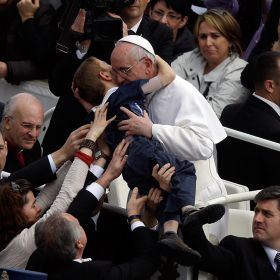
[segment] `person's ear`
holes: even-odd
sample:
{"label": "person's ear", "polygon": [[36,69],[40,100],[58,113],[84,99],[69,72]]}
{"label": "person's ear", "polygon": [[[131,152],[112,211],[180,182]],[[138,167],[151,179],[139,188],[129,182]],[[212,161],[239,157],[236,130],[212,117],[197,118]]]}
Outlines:
{"label": "person's ear", "polygon": [[77,240],[75,244],[75,246],[77,249],[81,249],[84,248],[84,244],[83,243],[81,240]]}
{"label": "person's ear", "polygon": [[275,85],[273,80],[265,80],[264,82],[264,86],[266,90],[270,93],[273,93]]}
{"label": "person's ear", "polygon": [[189,17],[186,16],[182,17],[182,18],[179,24],[179,28],[182,28],[187,24],[188,18]]}
{"label": "person's ear", "polygon": [[153,71],[153,67],[154,65],[151,59],[147,57],[145,57],[144,60],[143,64],[144,63],[146,67],[145,68],[145,74],[149,76],[152,72]]}
{"label": "person's ear", "polygon": [[112,76],[110,72],[108,71],[100,71],[99,73],[99,77],[104,80],[106,81],[110,81],[112,80]]}
{"label": "person's ear", "polygon": [[9,130],[11,127],[11,121],[12,121],[11,117],[7,116],[3,116],[2,124],[5,130]]}

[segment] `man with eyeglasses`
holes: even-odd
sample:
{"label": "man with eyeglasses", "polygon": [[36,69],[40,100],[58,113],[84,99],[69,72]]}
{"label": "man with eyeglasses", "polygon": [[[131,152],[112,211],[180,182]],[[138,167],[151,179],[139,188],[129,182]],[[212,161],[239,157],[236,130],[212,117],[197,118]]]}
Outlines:
{"label": "man with eyeglasses", "polygon": [[40,101],[35,97],[28,93],[20,93],[10,98],[5,105],[1,124],[4,138],[7,142],[9,153],[8,153],[5,167],[5,171],[10,172],[16,171],[32,162],[41,158],[41,146],[37,140],[41,132],[41,128],[43,123],[44,113],[43,107]]}
{"label": "man with eyeglasses", "polygon": [[195,40],[193,35],[187,27],[188,20],[188,16],[192,13],[191,8],[191,1],[187,0],[150,0],[150,9],[149,14],[151,19],[158,21],[166,25],[172,29],[173,35],[173,50],[172,61],[182,54],[189,51],[193,50],[196,46]]}

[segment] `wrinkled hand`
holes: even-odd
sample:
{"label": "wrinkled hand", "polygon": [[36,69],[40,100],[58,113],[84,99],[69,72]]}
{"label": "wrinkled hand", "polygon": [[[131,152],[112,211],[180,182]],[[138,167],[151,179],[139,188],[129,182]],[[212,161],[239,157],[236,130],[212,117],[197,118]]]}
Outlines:
{"label": "wrinkled hand", "polygon": [[84,32],[84,26],[86,18],[86,10],[84,9],[79,9],[78,15],[76,17],[71,27],[71,30],[76,32],[81,33],[83,34]]}
{"label": "wrinkled hand", "polygon": [[126,136],[133,135],[140,135],[144,136],[148,138],[152,138],[152,126],[153,124],[145,110],[144,115],[143,117],[138,116],[126,108],[124,107],[120,107],[120,110],[127,114],[128,115],[129,119],[121,121],[118,125],[119,130],[124,131],[126,131]]}
{"label": "wrinkled hand", "polygon": [[119,177],[126,162],[128,157],[126,154],[129,144],[129,142],[122,140],[118,146],[116,148],[113,154],[112,160],[110,162],[104,174],[106,174],[105,173],[109,175],[111,180],[115,179],[115,178]]}
{"label": "wrinkled hand", "polygon": [[159,165],[157,163],[154,167],[152,172],[152,176],[159,182],[160,186],[161,189],[167,192],[169,192],[171,191],[170,187],[170,183],[172,175],[175,173],[175,167],[171,166],[170,163],[167,163],[159,169]]}
{"label": "wrinkled hand", "polygon": [[108,103],[105,104],[105,105],[97,107],[95,114],[95,117],[93,123],[92,122],[88,135],[85,137],[95,141],[99,138],[99,137],[104,131],[107,126],[108,125],[117,117],[115,116],[108,120],[106,119],[107,113]]}
{"label": "wrinkled hand", "polygon": [[0,62],[0,78],[4,78],[7,77],[8,72],[8,68],[6,63],[1,61]]}
{"label": "wrinkled hand", "polygon": [[22,22],[23,22],[30,18],[34,18],[34,16],[36,12],[40,6],[40,0],[20,0],[17,4],[18,11],[20,15]]}
{"label": "wrinkled hand", "polygon": [[138,189],[136,186],[132,191],[131,196],[127,204],[127,214],[128,216],[135,215],[140,215],[143,210],[145,204],[147,200],[147,196],[138,197]]}
{"label": "wrinkled hand", "polygon": [[91,125],[88,124],[84,125],[72,132],[67,139],[64,145],[62,146],[61,151],[66,155],[67,159],[71,159],[74,155],[77,150],[79,149],[81,144],[84,139],[90,128],[90,126]]}

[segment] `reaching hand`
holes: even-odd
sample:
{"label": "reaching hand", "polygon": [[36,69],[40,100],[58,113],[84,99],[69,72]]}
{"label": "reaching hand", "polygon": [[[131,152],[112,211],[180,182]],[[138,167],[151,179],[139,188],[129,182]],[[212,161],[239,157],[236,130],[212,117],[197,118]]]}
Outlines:
{"label": "reaching hand", "polygon": [[128,217],[132,215],[138,215],[142,213],[144,206],[147,200],[147,196],[138,197],[138,189],[136,186],[132,191],[131,196],[127,204],[127,213]]}
{"label": "reaching hand", "polygon": [[149,190],[148,197],[146,204],[146,211],[149,211],[151,215],[151,213],[155,214],[160,202],[162,201],[163,197],[161,196],[162,192],[160,189],[156,188],[152,188]]}
{"label": "reaching hand", "polygon": [[90,131],[86,137],[94,141],[96,141],[99,137],[104,131],[107,126],[108,125],[117,117],[115,116],[108,120],[106,119],[107,113],[108,103],[107,103],[101,107],[97,107],[95,114],[95,117],[93,122],[91,125]]}
{"label": "reaching hand", "polygon": [[105,172],[106,173],[108,173],[112,180],[116,178],[120,175],[125,164],[128,156],[126,155],[127,149],[129,145],[129,142],[122,140],[118,145],[115,150],[113,154],[112,160],[110,162]]}
{"label": "reaching hand", "polygon": [[120,110],[127,114],[129,118],[129,119],[121,121],[118,125],[119,130],[124,131],[126,131],[126,136],[133,135],[140,135],[144,136],[148,138],[152,138],[152,121],[150,120],[148,115],[146,111],[144,112],[144,116],[142,117],[138,116],[126,108],[124,107],[120,107]]}
{"label": "reaching hand", "polygon": [[175,173],[175,167],[171,166],[170,163],[167,163],[159,169],[159,165],[157,163],[154,167],[152,172],[152,176],[159,182],[160,186],[161,189],[167,192],[170,192],[170,183],[172,175]]}

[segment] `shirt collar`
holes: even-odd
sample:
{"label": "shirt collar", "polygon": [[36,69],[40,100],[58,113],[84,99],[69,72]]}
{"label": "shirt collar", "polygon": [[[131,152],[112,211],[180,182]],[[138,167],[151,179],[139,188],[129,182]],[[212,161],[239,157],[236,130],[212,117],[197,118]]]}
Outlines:
{"label": "shirt collar", "polygon": [[142,18],[131,28],[129,29],[133,31],[134,31],[136,34],[139,27],[142,20]]}
{"label": "shirt collar", "polygon": [[255,93],[253,93],[253,97],[254,96],[259,99],[266,103],[267,104],[274,109],[274,110],[280,117],[280,109],[278,105],[271,101],[265,98],[260,96]]}
{"label": "shirt collar", "polygon": [[263,247],[265,251],[272,266],[273,266],[274,270],[276,270],[277,266],[275,262],[274,261],[275,257],[278,252],[275,250],[271,248],[264,245],[263,246]]}
{"label": "shirt collar", "polygon": [[85,258],[81,258],[79,259],[74,259],[73,261],[80,263],[82,263],[92,261],[92,259],[91,258],[87,258],[83,259]]}
{"label": "shirt collar", "polygon": [[[117,87],[113,87],[107,91],[103,99],[101,104],[99,106],[103,106],[108,100],[111,95],[119,88]],[[97,106],[94,107],[90,110],[94,112],[95,112],[97,107],[99,107]]]}

